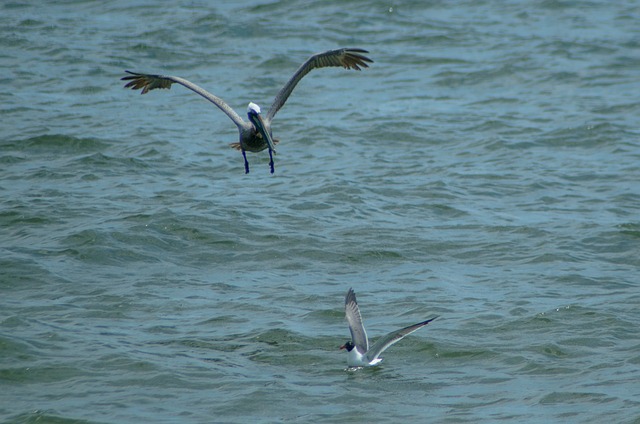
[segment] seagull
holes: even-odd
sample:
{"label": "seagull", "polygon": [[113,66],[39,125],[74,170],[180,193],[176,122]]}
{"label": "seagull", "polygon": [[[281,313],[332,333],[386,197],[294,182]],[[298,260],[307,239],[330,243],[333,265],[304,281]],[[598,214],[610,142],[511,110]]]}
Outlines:
{"label": "seagull", "polygon": [[378,365],[383,359],[379,357],[386,349],[406,336],[425,326],[438,317],[434,317],[422,322],[394,331],[379,339],[370,347],[357,302],[355,293],[351,287],[345,296],[345,312],[352,339],[339,348],[348,350],[348,363],[349,367],[362,367]]}
{"label": "seagull", "polygon": [[271,121],[284,104],[295,87],[304,76],[314,69],[328,67],[341,67],[360,71],[363,68],[368,68],[368,63],[374,63],[371,59],[363,55],[370,52],[357,48],[343,48],[327,51],[313,55],[303,63],[277,94],[266,116],[262,116],[260,107],[251,101],[248,105],[247,112],[249,122],[245,122],[226,102],[193,83],[181,77],[138,73],[125,70],[129,75],[120,79],[129,82],[123,87],[135,90],[142,89],[141,94],[145,94],[151,90],[159,88],[168,90],[174,82],[193,91],[208,100],[220,109],[235,123],[239,131],[239,143],[230,143],[231,147],[242,152],[244,160],[245,173],[249,173],[249,166],[246,156],[246,151],[257,152],[268,149],[270,158],[270,172],[274,174],[273,154],[276,154],[275,145],[279,141],[272,138]]}

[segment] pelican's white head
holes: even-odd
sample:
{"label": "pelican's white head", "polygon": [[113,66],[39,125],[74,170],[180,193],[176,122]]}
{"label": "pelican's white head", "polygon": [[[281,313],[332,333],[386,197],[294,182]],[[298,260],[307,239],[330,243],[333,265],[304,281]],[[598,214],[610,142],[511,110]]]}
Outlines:
{"label": "pelican's white head", "polygon": [[256,114],[260,114],[261,112],[261,111],[260,107],[256,104],[252,102],[250,102],[247,109],[247,113],[249,114],[253,113]]}

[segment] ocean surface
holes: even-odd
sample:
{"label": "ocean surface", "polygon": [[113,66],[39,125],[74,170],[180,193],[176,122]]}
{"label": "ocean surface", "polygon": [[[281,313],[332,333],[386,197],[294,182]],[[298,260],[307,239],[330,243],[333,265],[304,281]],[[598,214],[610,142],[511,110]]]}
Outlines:
{"label": "ocean surface", "polygon": [[[6,423],[390,423],[409,422],[460,423],[509,422],[640,423],[640,4],[636,1],[291,1],[178,2],[69,0],[33,2],[7,1],[0,5],[0,421]],[[365,48],[375,63],[360,72],[334,68],[315,70],[304,78],[273,122],[273,136],[279,140],[273,176],[269,172],[267,152],[248,154],[251,172],[245,175],[241,154],[227,146],[238,139],[236,127],[221,111],[180,85],[143,95],[123,87],[124,70],[182,76],[228,101],[243,117],[250,100],[267,109],[279,88],[312,53],[340,47]],[[344,295],[353,286],[371,339],[438,314],[438,319],[386,351],[379,367],[348,371],[345,353],[337,348],[350,338],[344,315]]]}

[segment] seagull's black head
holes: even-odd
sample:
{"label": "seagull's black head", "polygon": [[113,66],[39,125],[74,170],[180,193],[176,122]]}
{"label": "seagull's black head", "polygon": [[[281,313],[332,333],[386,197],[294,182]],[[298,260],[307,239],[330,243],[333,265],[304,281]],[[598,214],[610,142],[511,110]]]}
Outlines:
{"label": "seagull's black head", "polygon": [[349,352],[353,350],[355,346],[354,345],[351,341],[349,341],[344,344],[344,345],[339,348],[341,349],[345,349]]}

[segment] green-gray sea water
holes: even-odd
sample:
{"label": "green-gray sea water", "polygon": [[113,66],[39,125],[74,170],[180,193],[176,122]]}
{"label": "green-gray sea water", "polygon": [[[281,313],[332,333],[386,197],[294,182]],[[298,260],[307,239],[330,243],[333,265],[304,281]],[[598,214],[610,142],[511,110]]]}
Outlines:
{"label": "green-gray sea water", "polygon": [[[640,422],[640,4],[635,1],[295,1],[177,2],[69,0],[1,3],[0,19],[0,421],[8,423],[329,423]],[[312,53],[340,47],[366,48],[375,63],[361,72],[332,68],[316,70],[304,78],[273,122],[273,136],[279,140],[273,176],[269,172],[267,152],[248,155],[252,173],[245,175],[241,153],[227,147],[239,137],[233,123],[217,108],[179,85],[142,95],[123,87],[124,70],[180,75],[228,101],[243,116],[250,100],[267,109],[280,87]],[[440,318],[387,350],[379,367],[350,372],[340,346],[350,337],[343,308],[348,287],[355,289],[371,339],[438,314]]]}

